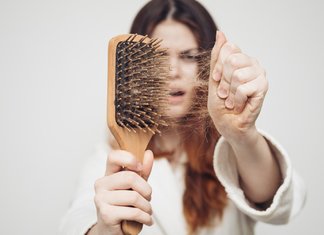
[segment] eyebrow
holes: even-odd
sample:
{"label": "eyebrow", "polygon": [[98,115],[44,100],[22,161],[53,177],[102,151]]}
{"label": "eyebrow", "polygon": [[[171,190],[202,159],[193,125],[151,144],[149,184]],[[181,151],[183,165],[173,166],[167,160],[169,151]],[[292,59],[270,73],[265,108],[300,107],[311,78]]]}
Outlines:
{"label": "eyebrow", "polygon": [[181,54],[188,54],[192,52],[199,52],[199,48],[190,48],[192,49],[188,49],[183,51],[178,52]]}
{"label": "eyebrow", "polygon": [[[199,48],[189,48],[191,49],[182,50],[184,51],[180,51],[177,53],[183,54],[187,54],[193,52],[200,52]],[[168,48],[166,48],[167,53],[170,49]]]}

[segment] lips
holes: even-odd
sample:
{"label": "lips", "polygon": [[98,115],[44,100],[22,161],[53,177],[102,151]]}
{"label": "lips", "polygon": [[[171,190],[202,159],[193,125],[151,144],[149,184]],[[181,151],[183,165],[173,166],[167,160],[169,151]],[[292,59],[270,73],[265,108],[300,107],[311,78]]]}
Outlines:
{"label": "lips", "polygon": [[185,98],[186,91],[185,93],[185,91],[178,88],[174,89],[170,89],[172,90],[169,92],[169,104],[174,105],[178,105],[184,102]]}
{"label": "lips", "polygon": [[176,90],[172,91],[168,94],[171,96],[182,96],[186,93],[184,91],[180,90]]}

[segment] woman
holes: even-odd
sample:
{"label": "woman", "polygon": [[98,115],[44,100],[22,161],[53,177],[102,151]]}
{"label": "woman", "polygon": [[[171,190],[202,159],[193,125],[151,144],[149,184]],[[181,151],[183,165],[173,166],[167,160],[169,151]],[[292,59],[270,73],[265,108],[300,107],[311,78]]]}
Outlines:
{"label": "woman", "polygon": [[[253,234],[254,226],[257,221],[278,224],[287,223],[291,217],[301,209],[305,195],[301,182],[293,172],[288,158],[283,149],[268,135],[257,130],[255,123],[261,108],[268,86],[264,70],[256,60],[243,53],[238,47],[226,41],[225,35],[219,32],[215,38],[217,28],[208,12],[195,0],[152,0],[143,7],[134,20],[131,32],[163,39],[162,46],[168,49],[170,61],[170,90],[168,116],[178,124],[164,130],[162,136],[155,136],[151,141],[145,154],[143,163],[138,162],[133,155],[128,152],[115,149],[111,146],[97,154],[86,167],[77,196],[61,227],[62,234],[122,234],[121,225],[122,220],[132,220],[145,224],[141,234],[215,234],[220,235]],[[210,76],[207,77],[208,91],[204,96],[206,100],[202,107],[206,106],[209,115],[201,117],[199,106],[202,91],[197,88],[195,81],[202,67],[197,61],[197,51],[212,49],[210,64]],[[141,172],[141,177],[135,172]],[[124,166],[127,170],[121,171]]]}

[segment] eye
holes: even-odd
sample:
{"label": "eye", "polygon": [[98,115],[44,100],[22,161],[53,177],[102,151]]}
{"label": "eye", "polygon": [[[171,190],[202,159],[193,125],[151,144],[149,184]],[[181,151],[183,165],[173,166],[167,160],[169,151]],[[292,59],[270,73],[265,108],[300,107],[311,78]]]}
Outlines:
{"label": "eye", "polygon": [[194,55],[186,54],[181,54],[179,55],[180,59],[181,59],[185,61],[192,61],[192,62],[196,61],[196,57]]}
{"label": "eye", "polygon": [[179,53],[179,58],[184,61],[187,62],[197,62],[197,61],[199,58],[199,53],[198,49],[191,49],[189,50],[183,51]]}

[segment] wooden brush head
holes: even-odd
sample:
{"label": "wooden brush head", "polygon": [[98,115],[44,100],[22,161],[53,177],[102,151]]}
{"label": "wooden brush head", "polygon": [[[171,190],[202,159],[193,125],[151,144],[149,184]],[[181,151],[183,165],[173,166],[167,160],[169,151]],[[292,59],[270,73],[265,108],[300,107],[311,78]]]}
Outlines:
{"label": "wooden brush head", "polygon": [[168,72],[167,59],[165,54],[165,50],[160,49],[160,41],[156,39],[150,39],[146,36],[129,34],[117,36],[111,39],[109,43],[109,62],[108,66],[109,70],[109,74],[108,94],[110,99],[108,99],[108,127],[117,125],[125,129],[130,132],[147,131],[154,133],[159,131],[158,127],[167,124],[163,119],[163,115],[166,104],[167,94],[167,80]]}

